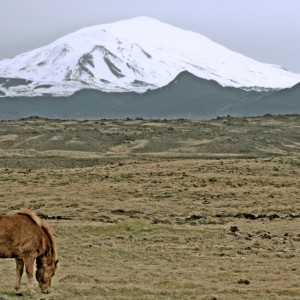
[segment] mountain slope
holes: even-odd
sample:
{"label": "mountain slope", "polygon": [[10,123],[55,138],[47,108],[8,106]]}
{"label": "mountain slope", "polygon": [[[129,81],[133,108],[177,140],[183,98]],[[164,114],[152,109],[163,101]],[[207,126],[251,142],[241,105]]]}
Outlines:
{"label": "mountain slope", "polygon": [[246,111],[242,109],[245,104],[250,105],[256,101],[275,93],[270,91],[266,92],[247,91],[237,88],[227,87],[223,87],[218,83],[212,80],[201,79],[190,73],[185,71],[180,74],[170,83],[162,88],[148,91],[142,94],[133,92],[121,93],[112,92],[108,93],[97,90],[85,89],[79,91],[68,97],[53,97],[49,96],[37,97],[18,97],[12,98],[8,97],[0,98],[0,119],[15,119],[35,115],[48,118],[74,119],[125,118],[129,117],[134,118],[177,118],[206,119],[231,114],[235,110],[237,115],[246,115]]}
{"label": "mountain slope", "polygon": [[281,90],[266,96],[261,99],[257,100],[253,102],[246,103],[240,106],[240,110],[246,111],[248,115],[279,114],[300,114],[300,83],[299,83],[291,88]]}
{"label": "mountain slope", "polygon": [[[153,19],[142,17],[128,20],[85,28],[63,37],[44,47],[19,55],[14,58],[0,61],[0,96],[33,96],[46,95],[63,96],[70,95],[79,89],[92,88],[107,92],[131,92],[143,93],[148,90],[163,87],[173,80],[180,72],[187,71],[200,78],[214,80],[223,86],[250,88],[265,88],[280,89],[290,87],[300,82],[300,75],[291,73],[277,66],[261,63],[234,52],[208,39],[200,34],[180,29]],[[23,80],[16,82],[16,78]]]}
{"label": "mountain slope", "polygon": [[120,93],[116,92],[108,93],[97,90],[85,89],[76,92],[68,97],[53,97],[49,95],[41,97],[0,97],[0,119],[16,119],[35,115],[41,117],[67,119],[131,118],[156,118],[161,119],[168,118],[208,119],[226,115],[237,116],[257,116],[267,114],[300,114],[300,83],[291,88],[278,91],[269,91],[261,92],[244,90],[232,87],[224,87],[212,80],[201,79],[188,72],[182,72],[170,83],[164,87],[141,94],[133,92]]}

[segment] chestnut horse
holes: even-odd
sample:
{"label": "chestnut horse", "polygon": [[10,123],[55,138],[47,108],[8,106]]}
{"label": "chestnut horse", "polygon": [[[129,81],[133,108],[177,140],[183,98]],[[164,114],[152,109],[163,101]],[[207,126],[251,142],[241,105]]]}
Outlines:
{"label": "chestnut horse", "polygon": [[42,293],[50,293],[51,280],[56,270],[58,261],[57,256],[55,239],[48,224],[31,211],[26,209],[22,209],[13,215],[0,215],[0,258],[15,258],[16,264],[16,293],[18,294],[20,289],[21,279],[23,272],[24,264],[28,280],[28,288],[30,293],[34,293],[33,284],[33,276],[34,262],[36,259],[36,278]]}

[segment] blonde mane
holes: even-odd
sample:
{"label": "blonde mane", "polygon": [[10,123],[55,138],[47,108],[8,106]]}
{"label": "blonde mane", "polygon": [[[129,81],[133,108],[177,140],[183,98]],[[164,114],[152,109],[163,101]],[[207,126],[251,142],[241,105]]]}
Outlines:
{"label": "blonde mane", "polygon": [[19,215],[25,215],[27,216],[41,228],[48,238],[50,243],[51,249],[50,251],[51,257],[53,260],[57,260],[56,242],[54,236],[50,227],[46,222],[42,220],[33,212],[27,209],[23,208],[16,212]]}

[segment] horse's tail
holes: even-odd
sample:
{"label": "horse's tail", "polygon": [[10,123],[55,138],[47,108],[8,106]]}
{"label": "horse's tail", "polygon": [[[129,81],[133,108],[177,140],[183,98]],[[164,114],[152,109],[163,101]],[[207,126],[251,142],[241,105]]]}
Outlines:
{"label": "horse's tail", "polygon": [[27,216],[34,222],[39,226],[42,227],[42,222],[38,216],[33,212],[27,209],[23,208],[16,212],[19,215],[25,215]]}

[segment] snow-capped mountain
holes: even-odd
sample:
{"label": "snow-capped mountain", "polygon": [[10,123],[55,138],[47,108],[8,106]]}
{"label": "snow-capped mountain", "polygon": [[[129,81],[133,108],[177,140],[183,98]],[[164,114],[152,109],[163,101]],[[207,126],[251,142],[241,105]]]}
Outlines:
{"label": "snow-capped mountain", "polygon": [[180,72],[187,71],[200,78],[216,81],[223,86],[241,87],[247,89],[281,89],[290,87],[300,82],[300,75],[289,72],[279,66],[261,63],[226,48],[197,33],[180,29],[145,16],[113,23],[84,28],[61,38],[46,46],[19,55],[13,58],[0,61],[0,96],[35,96],[49,94],[57,96],[69,95],[82,88],[92,88],[107,92],[127,92],[132,91],[140,93],[168,85]]}

